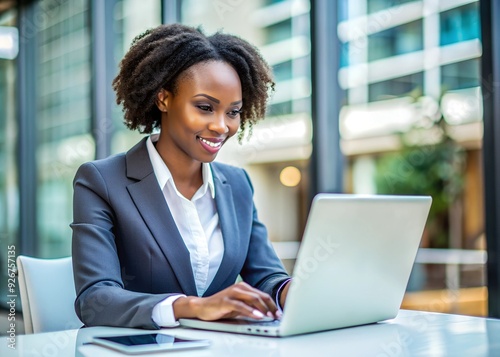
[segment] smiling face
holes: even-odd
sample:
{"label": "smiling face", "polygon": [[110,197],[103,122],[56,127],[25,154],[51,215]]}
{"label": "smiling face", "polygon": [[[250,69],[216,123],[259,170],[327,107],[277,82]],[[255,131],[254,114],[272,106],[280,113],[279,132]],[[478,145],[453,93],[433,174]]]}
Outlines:
{"label": "smiling face", "polygon": [[160,139],[157,148],[165,153],[164,159],[173,157],[183,165],[198,162],[212,162],[225,141],[236,133],[240,125],[240,112],[242,105],[242,92],[240,79],[236,71],[229,64],[219,61],[212,61],[195,64],[179,77],[175,94],[169,91],[163,90],[158,95],[157,105],[162,114]]}

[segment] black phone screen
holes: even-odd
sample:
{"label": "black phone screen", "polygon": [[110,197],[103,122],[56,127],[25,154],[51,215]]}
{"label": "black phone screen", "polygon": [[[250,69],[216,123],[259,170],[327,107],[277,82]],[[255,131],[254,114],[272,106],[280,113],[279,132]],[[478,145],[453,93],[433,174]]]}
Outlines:
{"label": "black phone screen", "polygon": [[187,340],[176,337],[169,335],[153,333],[151,334],[146,334],[132,335],[120,336],[100,337],[97,338],[110,341],[128,346],[151,345],[175,344],[180,343],[193,342],[193,340]]}

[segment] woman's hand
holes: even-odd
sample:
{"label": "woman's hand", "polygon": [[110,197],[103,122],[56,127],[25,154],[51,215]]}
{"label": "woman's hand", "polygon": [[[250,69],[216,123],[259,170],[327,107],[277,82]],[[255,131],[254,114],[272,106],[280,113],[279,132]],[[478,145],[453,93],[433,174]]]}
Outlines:
{"label": "woman's hand", "polygon": [[258,319],[266,316],[274,318],[278,317],[278,311],[276,306],[271,297],[267,294],[258,290],[243,282],[239,282],[209,297],[185,297],[177,299],[173,304],[174,314],[176,319],[183,318],[196,318],[204,320],[215,320],[225,318],[230,318],[240,316]]}

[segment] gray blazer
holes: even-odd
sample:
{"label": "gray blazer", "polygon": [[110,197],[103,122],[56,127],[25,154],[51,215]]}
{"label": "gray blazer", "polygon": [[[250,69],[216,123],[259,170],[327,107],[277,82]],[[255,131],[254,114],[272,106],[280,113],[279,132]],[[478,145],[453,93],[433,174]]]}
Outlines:
{"label": "gray blazer", "polygon": [[[75,284],[77,297],[75,303],[76,313],[86,326],[102,325],[128,327],[159,328],[151,318],[153,307],[171,294],[180,293],[196,297],[196,289],[188,251],[179,233],[155,176],[148,154],[145,138],[126,153],[84,164],[79,169],[74,180],[74,205],[72,252]],[[217,206],[225,249],[220,268],[203,296],[209,296],[232,285],[239,274],[249,284],[269,294],[274,298],[278,287],[288,276],[268,239],[265,227],[258,219],[253,200],[253,189],[246,172],[242,169],[218,163],[212,163]]]}

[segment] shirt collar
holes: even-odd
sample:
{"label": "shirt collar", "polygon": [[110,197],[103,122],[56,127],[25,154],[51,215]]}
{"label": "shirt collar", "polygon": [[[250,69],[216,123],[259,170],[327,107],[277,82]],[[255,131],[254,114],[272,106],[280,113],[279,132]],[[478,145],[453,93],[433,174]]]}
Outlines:
{"label": "shirt collar", "polygon": [[[152,134],[147,138],[146,144],[149,156],[151,162],[158,182],[162,191],[169,180],[173,180],[171,173],[163,160],[156,149],[153,143],[157,142],[159,138],[159,134]],[[202,194],[206,193],[207,187],[210,189],[212,199],[216,198],[215,197],[215,187],[211,167],[209,163],[202,163],[202,178],[203,182],[202,189]]]}

